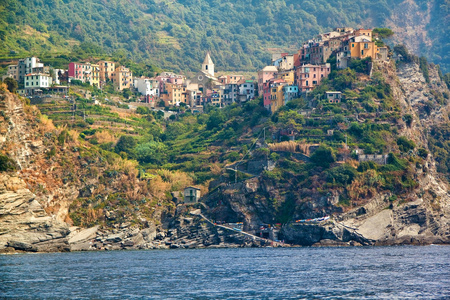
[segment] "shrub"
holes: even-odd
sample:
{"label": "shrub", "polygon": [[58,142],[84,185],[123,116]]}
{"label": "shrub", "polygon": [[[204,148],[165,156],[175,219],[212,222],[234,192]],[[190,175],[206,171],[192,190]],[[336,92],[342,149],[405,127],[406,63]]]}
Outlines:
{"label": "shrub", "polygon": [[409,150],[413,150],[415,147],[416,146],[414,142],[410,140],[403,136],[402,136],[397,139],[397,144],[399,147],[400,151],[404,152],[408,152]]}
{"label": "shrub", "polygon": [[17,165],[14,160],[13,160],[7,156],[2,154],[0,154],[0,172],[10,171],[14,171],[17,170]]}
{"label": "shrub", "polygon": [[311,155],[311,161],[317,165],[323,167],[328,168],[331,163],[335,162],[336,158],[332,148],[324,145],[320,145],[318,149]]}

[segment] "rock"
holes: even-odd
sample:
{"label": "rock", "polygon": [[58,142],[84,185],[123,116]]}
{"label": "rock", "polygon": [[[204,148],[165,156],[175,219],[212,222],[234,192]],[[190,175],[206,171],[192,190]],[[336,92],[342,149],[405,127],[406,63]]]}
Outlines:
{"label": "rock", "polygon": [[98,224],[97,226],[92,227],[87,229],[84,229],[75,234],[76,235],[71,236],[68,242],[70,243],[68,244],[73,244],[81,242],[95,238],[99,228]]}
{"label": "rock", "polygon": [[37,252],[37,247],[25,242],[13,240],[8,242],[8,247],[14,248],[15,250],[19,250],[29,252]]}
{"label": "rock", "polygon": [[118,243],[122,241],[123,239],[123,233],[117,233],[119,234],[115,234],[109,235],[106,239],[105,238],[106,242],[114,243]]}
{"label": "rock", "polygon": [[180,245],[176,244],[171,244],[170,247],[170,249],[176,249],[180,248]]}

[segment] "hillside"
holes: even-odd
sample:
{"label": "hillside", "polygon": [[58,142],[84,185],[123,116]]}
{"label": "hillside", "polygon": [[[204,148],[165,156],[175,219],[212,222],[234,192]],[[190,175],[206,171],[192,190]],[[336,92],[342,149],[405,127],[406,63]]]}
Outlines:
{"label": "hillside", "polygon": [[[371,77],[358,62],[346,70],[334,71],[305,99],[294,99],[271,116],[263,107],[260,99],[219,109],[209,106],[204,114],[193,114],[185,107],[174,108],[171,113],[153,111],[143,106],[135,109],[105,101],[95,94],[102,102],[100,106],[84,96],[88,87],[73,87],[70,97],[76,102],[77,111],[72,111],[68,98],[36,98],[37,109],[7,91],[4,84],[1,89],[1,164],[3,187],[0,192],[5,232],[0,237],[0,248],[47,251],[61,250],[180,247],[202,247],[253,244],[203,220],[200,214],[190,215],[190,208],[180,204],[179,192],[191,184],[199,187],[203,196],[202,203],[193,206],[215,221],[228,223],[243,222],[244,231],[257,232],[260,224],[280,224],[280,238],[299,245],[352,243],[357,244],[449,243],[449,208],[448,184],[450,153],[448,138],[449,91],[437,67],[414,58],[408,63],[376,62]],[[341,91],[344,95],[342,103],[330,103],[322,98],[327,90]],[[326,215],[333,217],[324,224],[295,225],[296,220],[320,218]]]}
{"label": "hillside", "polygon": [[406,43],[415,54],[427,56],[432,62],[440,64],[444,72],[449,72],[448,40],[445,36],[448,25],[449,0],[424,1],[420,0],[333,1],[327,0],[314,1],[270,0],[246,2],[232,0],[222,1],[186,1],[150,0],[130,1],[120,0],[102,1],[98,0],[38,1],[2,0],[0,4],[0,57],[5,60],[34,55],[45,59],[51,56],[66,60],[79,60],[76,51],[81,48],[91,55],[105,53],[123,57],[170,70],[187,72],[196,70],[205,50],[211,50],[218,70],[235,71],[254,71],[263,67],[269,62],[271,52],[296,51],[301,43],[312,36],[339,26],[366,27],[391,27],[397,34],[395,42]]}

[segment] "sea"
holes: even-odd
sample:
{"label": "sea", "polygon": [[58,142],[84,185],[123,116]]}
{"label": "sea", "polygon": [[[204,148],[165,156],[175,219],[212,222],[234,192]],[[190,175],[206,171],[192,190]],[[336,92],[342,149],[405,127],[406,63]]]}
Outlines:
{"label": "sea", "polygon": [[450,299],[450,246],[430,246],[364,247],[288,248],[261,248],[119,251],[0,255],[0,299]]}

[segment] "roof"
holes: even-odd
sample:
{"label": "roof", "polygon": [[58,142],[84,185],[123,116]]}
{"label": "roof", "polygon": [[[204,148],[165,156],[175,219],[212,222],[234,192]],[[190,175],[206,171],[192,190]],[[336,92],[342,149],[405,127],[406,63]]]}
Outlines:
{"label": "roof", "polygon": [[203,64],[209,64],[207,65],[213,64],[213,62],[210,56],[209,50],[206,54]]}
{"label": "roof", "polygon": [[191,189],[200,190],[199,188],[191,186],[187,187],[186,186],[185,190],[191,188]]}
{"label": "roof", "polygon": [[277,72],[278,71],[277,67],[273,66],[267,66],[263,68],[262,71],[267,71],[265,72],[273,71]]}
{"label": "roof", "polygon": [[331,93],[337,94],[341,94],[341,92],[339,91],[326,91],[326,94]]}

